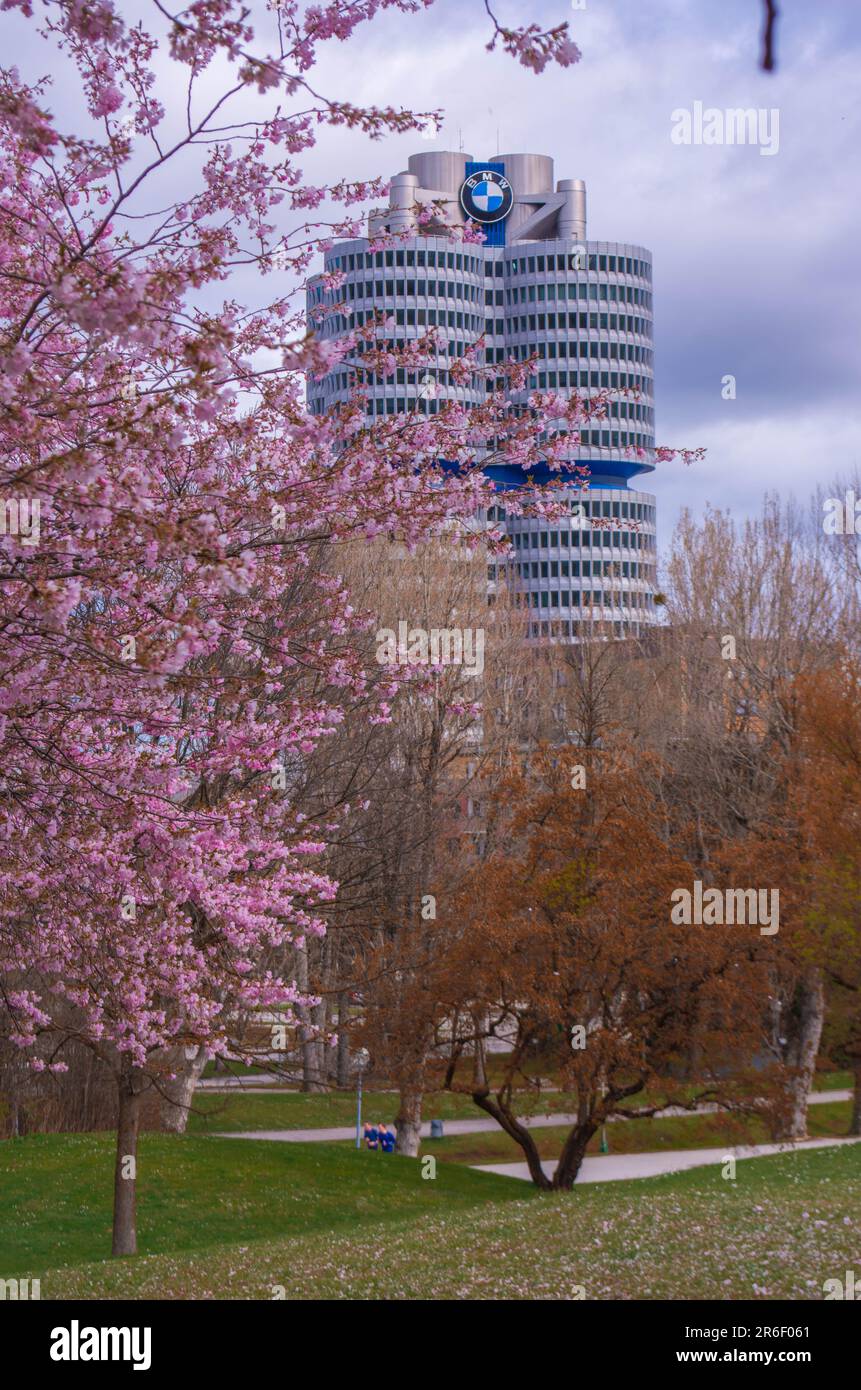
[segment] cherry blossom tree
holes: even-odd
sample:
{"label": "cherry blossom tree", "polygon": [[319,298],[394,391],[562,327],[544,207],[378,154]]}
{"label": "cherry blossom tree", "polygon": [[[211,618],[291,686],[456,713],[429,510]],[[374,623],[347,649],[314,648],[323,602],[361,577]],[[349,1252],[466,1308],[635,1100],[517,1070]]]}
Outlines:
{"label": "cherry blossom tree", "polygon": [[[126,21],[111,0],[2,1],[38,27],[62,98],[77,101],[70,132],[51,111],[52,86],[7,69],[0,76],[0,395],[4,404],[3,533],[0,537],[0,822],[3,856],[0,973],[5,1031],[39,1068],[61,1069],[69,1038],[86,1044],[114,1070],[119,1100],[113,1253],[135,1253],[135,1153],[143,1092],[169,1078],[179,1048],[207,1056],[225,1050],[236,1010],[274,1010],[289,1023],[302,992],[270,963],[281,948],[322,931],[321,908],[335,888],[317,866],[319,846],[290,795],[289,765],[306,756],[338,725],[350,696],[363,700],[368,680],[355,638],[364,620],[326,556],[344,542],[394,533],[410,545],[488,504],[489,486],[480,468],[491,448],[528,471],[540,456],[564,472],[578,423],[597,405],[537,396],[519,416],[495,390],[481,409],[367,422],[361,397],[321,418],[308,415],[303,381],[329,370],[348,350],[382,373],[425,360],[433,340],[399,346],[376,324],[332,346],[307,333],[297,303],[303,277],[327,238],[358,234],[352,208],[384,190],[380,183],[309,184],[298,162],[325,129],[346,125],[371,137],[423,128],[434,114],[361,107],[314,91],[310,75],[326,42],[344,42],[382,10],[416,11],[414,0],[369,0],[308,6],[283,0],[259,16],[232,0],[202,0],[174,14],[155,2],[151,27]],[[565,25],[549,33],[506,30],[503,46],[531,68],[577,61]],[[240,276],[278,294],[249,308],[231,292]],[[375,687],[375,717],[385,720],[394,680]],[[528,364],[510,367],[513,386],[523,385]]]}

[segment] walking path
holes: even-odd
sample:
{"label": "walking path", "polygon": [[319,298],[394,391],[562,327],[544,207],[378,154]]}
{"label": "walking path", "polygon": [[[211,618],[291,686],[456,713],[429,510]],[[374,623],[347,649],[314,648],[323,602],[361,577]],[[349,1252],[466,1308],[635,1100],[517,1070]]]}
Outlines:
{"label": "walking path", "polygon": [[[354,1124],[348,1127],[309,1129],[245,1131],[219,1134],[215,1137],[271,1140],[287,1142],[328,1142],[355,1138],[356,1128]],[[500,1130],[495,1120],[488,1118],[469,1119],[444,1120],[445,1134],[449,1136]],[[531,1128],[573,1124],[577,1117],[571,1113],[545,1116],[525,1117],[520,1122]],[[422,1137],[429,1138],[431,1130],[430,1122],[424,1122],[421,1128]]]}
{"label": "walking path", "polygon": [[[646,1178],[712,1164],[723,1164],[730,1154],[738,1160],[767,1155],[861,1142],[861,1138],[846,1137],[808,1140],[792,1144],[765,1144],[761,1145],[627,1154],[584,1158],[576,1183],[593,1183],[638,1178]],[[470,1165],[480,1171],[531,1181],[526,1162],[488,1165]],[[551,1177],[555,1164],[546,1161],[542,1166],[546,1174]]]}
{"label": "walking path", "polygon": [[[355,1124],[349,1126],[325,1128],[262,1130],[220,1133],[216,1137],[271,1140],[283,1142],[331,1142],[355,1138]],[[444,1124],[445,1134],[451,1136],[500,1130],[494,1119],[476,1117],[467,1119],[445,1119]],[[577,1114],[560,1113],[522,1118],[520,1122],[530,1128],[571,1125],[576,1122]],[[811,1093],[809,1100],[812,1105],[849,1099],[852,1094],[848,1089]],[[673,1106],[661,1112],[662,1117],[714,1112],[718,1107],[709,1104],[692,1111]],[[430,1137],[430,1122],[422,1124],[422,1137]],[[618,1117],[618,1122],[625,1123],[624,1117]],[[516,1167],[522,1165],[506,1165]]]}
{"label": "walking path", "polygon": [[[296,1085],[286,1085],[279,1077],[262,1074],[251,1077],[206,1078],[197,1083],[197,1089],[212,1093],[225,1093],[237,1091],[250,1095],[261,1094],[284,1094],[291,1095],[302,1094]],[[809,1103],[824,1103],[829,1100],[851,1099],[853,1092],[849,1089],[810,1092]],[[379,1088],[370,1087],[375,1093],[397,1094],[396,1088],[388,1087]],[[560,1088],[553,1086],[543,1086],[541,1094],[550,1095],[558,1092]],[[661,1113],[668,1114],[677,1113],[671,1108]],[[703,1106],[700,1111],[704,1113],[709,1107]],[[692,1113],[687,1110],[679,1113]]]}
{"label": "walking path", "polygon": [[251,1093],[262,1093],[275,1086],[281,1091],[293,1093],[296,1088],[286,1086],[281,1077],[265,1073],[260,1073],[248,1077],[242,1076],[214,1076],[200,1080],[197,1084],[198,1089],[203,1089],[215,1091],[230,1091],[238,1089]]}

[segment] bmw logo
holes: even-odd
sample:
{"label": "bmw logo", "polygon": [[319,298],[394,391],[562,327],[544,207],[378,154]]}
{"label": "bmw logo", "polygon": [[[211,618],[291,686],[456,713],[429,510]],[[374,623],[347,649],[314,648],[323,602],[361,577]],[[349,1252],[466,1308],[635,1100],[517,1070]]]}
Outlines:
{"label": "bmw logo", "polygon": [[513,191],[507,179],[498,172],[490,170],[480,170],[467,177],[461,186],[459,197],[461,206],[466,216],[481,224],[489,224],[499,222],[508,215],[513,204]]}

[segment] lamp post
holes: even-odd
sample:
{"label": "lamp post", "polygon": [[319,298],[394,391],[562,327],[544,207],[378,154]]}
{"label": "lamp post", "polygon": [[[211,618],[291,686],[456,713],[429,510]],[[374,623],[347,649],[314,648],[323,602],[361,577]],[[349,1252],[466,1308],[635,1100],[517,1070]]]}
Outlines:
{"label": "lamp post", "polygon": [[356,1072],[357,1080],[356,1144],[358,1150],[361,1146],[361,1123],[363,1074],[369,1060],[369,1052],[362,1047],[357,1052],[353,1061],[353,1068]]}

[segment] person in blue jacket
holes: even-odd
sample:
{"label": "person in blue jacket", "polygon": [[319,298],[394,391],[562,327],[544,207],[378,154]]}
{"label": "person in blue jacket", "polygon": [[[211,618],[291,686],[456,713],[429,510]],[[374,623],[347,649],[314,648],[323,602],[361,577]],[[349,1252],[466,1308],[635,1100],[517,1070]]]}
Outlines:
{"label": "person in blue jacket", "polygon": [[380,1142],[383,1153],[389,1154],[395,1152],[396,1140],[396,1136],[394,1132],[388,1129],[387,1125],[381,1124],[379,1130],[379,1134]]}
{"label": "person in blue jacket", "polygon": [[376,1151],[378,1148],[378,1140],[379,1136],[377,1127],[366,1122],[364,1126],[364,1136],[367,1149]]}

